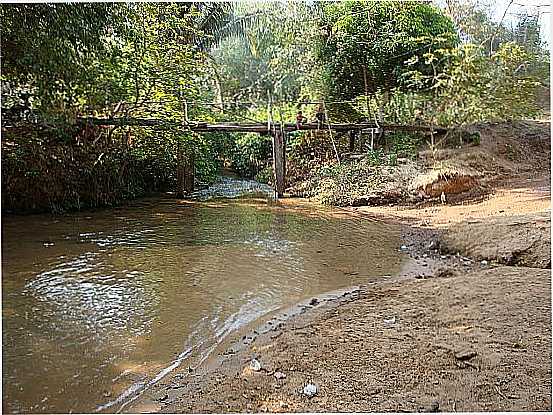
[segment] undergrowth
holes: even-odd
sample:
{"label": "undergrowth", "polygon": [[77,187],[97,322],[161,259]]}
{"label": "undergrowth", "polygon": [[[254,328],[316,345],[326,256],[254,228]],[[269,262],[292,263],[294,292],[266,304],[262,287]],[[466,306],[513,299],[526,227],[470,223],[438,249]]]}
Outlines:
{"label": "undergrowth", "polygon": [[410,178],[414,176],[416,169],[415,165],[411,163],[399,166],[393,166],[377,164],[372,160],[368,158],[357,162],[344,162],[340,164],[334,163],[325,165],[316,171],[298,187],[298,191],[305,197],[314,198],[326,205],[347,206],[370,203],[374,204],[387,203],[407,197],[409,189]]}

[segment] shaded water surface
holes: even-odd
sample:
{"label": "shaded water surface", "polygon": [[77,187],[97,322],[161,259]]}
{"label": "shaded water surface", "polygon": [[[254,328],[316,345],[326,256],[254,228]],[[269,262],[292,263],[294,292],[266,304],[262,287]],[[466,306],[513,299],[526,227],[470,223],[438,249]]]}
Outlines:
{"label": "shaded water surface", "polygon": [[161,198],[140,201],[129,207],[54,217],[46,215],[2,218],[3,408],[7,412],[92,412],[99,410],[114,412],[137,391],[179,364],[194,365],[231,332],[269,312],[316,294],[373,280],[399,270],[401,260],[398,255],[399,231],[393,226],[365,219],[343,217],[330,210],[284,207],[263,199],[250,199],[184,202]]}

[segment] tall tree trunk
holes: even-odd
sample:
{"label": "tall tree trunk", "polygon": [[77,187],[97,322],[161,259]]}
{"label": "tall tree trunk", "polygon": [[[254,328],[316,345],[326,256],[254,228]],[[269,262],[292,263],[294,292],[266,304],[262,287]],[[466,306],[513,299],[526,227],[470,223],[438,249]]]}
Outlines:
{"label": "tall tree trunk", "polygon": [[365,96],[367,112],[368,121],[370,120],[371,116],[370,106],[369,97],[369,88],[368,83],[366,66],[364,64],[362,68],[363,69],[364,87],[365,92]]}
{"label": "tall tree trunk", "polygon": [[379,105],[379,116],[378,114],[379,123],[382,124],[384,120],[383,121],[384,115],[384,109],[387,104],[388,104],[389,98],[389,92],[388,90],[384,90],[382,97],[382,99]]}
{"label": "tall tree trunk", "polygon": [[348,130],[349,140],[349,152],[352,153],[353,153],[355,149],[355,145],[356,131],[352,130],[350,130],[349,132]]}

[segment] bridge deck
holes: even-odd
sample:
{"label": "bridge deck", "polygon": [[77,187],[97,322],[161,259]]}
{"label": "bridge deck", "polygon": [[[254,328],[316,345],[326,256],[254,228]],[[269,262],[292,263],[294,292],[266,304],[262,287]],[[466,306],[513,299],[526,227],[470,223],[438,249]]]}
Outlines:
{"label": "bridge deck", "polygon": [[[190,122],[186,123],[156,119],[136,118],[87,118],[78,118],[78,122],[96,125],[131,126],[165,126],[184,127],[196,132],[245,132],[266,133],[271,131],[275,127],[280,129],[280,123],[240,123],[224,122],[211,124],[200,122]],[[375,123],[367,122],[362,122],[358,123],[333,123],[329,124],[305,123],[299,126],[299,130],[331,130],[339,132],[355,131],[378,128]],[[408,131],[445,132],[446,128],[421,125],[411,125],[385,124],[380,127],[385,130]],[[284,123],[283,127],[284,131],[288,132],[298,130],[296,124],[292,123]]]}
{"label": "bridge deck", "polygon": [[[299,130],[331,130],[341,132],[371,130],[388,131],[415,131],[434,132],[438,133],[448,131],[444,128],[419,125],[408,125],[386,124],[379,127],[374,123],[367,122],[353,123],[332,123],[328,124],[306,123],[299,126],[293,123],[280,124],[276,123],[239,123],[225,122],[217,123],[187,122],[179,122],[172,120],[151,119],[123,117],[119,118],[83,118],[76,119],[78,123],[86,125],[121,126],[142,126],[182,128],[196,132],[250,132],[273,135],[273,167],[275,178],[274,184],[276,193],[280,197],[284,194],[286,170],[286,153],[285,136],[281,131],[288,132]],[[194,181],[192,177],[192,187],[187,189],[184,183],[179,181],[178,189],[192,191]],[[186,172],[186,167],[181,163],[178,168]],[[182,160],[182,150],[179,146],[180,155]],[[194,170],[192,166],[192,176]]]}

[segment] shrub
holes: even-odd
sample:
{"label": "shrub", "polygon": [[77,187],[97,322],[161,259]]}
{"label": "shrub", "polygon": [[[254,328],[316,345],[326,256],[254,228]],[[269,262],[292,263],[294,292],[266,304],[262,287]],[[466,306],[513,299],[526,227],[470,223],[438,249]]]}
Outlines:
{"label": "shrub", "polygon": [[231,160],[233,168],[240,174],[247,177],[253,177],[266,167],[267,161],[271,156],[272,146],[271,137],[261,135],[254,133],[249,133],[237,136],[233,150],[231,154]]}
{"label": "shrub", "polygon": [[311,177],[305,181],[302,187],[303,196],[317,198],[322,204],[341,206],[346,206],[362,204],[374,204],[391,202],[407,195],[410,180],[413,176],[413,168],[412,163],[400,167],[384,166],[375,165],[371,160],[366,159],[359,162],[350,162],[338,164],[326,164],[313,173]]}
{"label": "shrub", "polygon": [[399,132],[394,132],[387,135],[388,144],[390,153],[392,153],[401,158],[405,158],[416,159],[419,149],[424,142],[424,136],[419,133],[412,133],[397,131]]}

